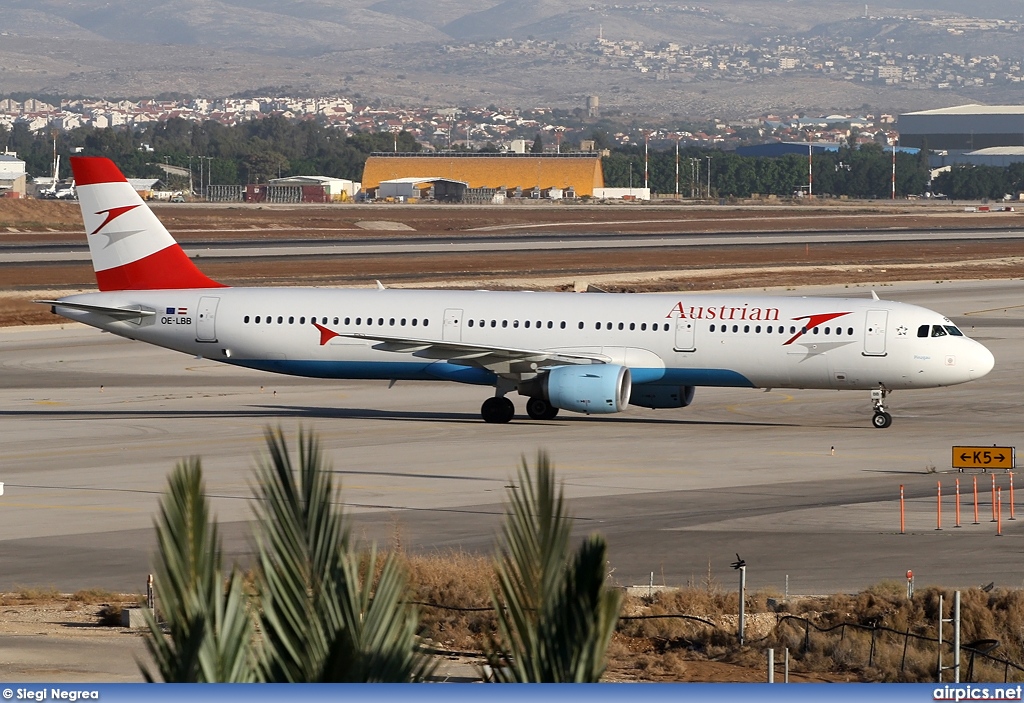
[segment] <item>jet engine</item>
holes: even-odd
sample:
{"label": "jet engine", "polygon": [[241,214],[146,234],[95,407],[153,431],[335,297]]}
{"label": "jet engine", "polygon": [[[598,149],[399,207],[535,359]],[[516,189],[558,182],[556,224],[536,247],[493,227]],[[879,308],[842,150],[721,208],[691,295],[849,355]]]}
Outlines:
{"label": "jet engine", "polygon": [[628,407],[632,385],[630,370],[624,366],[612,364],[595,364],[583,366],[561,366],[520,384],[518,390],[519,394],[534,397],[541,397],[554,407],[570,411],[589,414],[606,414],[620,412]]}
{"label": "jet engine", "polygon": [[665,409],[686,407],[692,403],[695,391],[695,386],[660,385],[644,384],[635,387],[631,397],[632,405],[655,409]]}

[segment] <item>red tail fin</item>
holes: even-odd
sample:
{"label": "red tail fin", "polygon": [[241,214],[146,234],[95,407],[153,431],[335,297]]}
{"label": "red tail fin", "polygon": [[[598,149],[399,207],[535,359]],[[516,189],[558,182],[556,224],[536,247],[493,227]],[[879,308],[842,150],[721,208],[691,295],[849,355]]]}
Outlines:
{"label": "red tail fin", "polygon": [[99,157],[71,157],[71,163],[97,281],[100,291],[209,288],[225,287],[206,276],[192,262],[110,159]]}

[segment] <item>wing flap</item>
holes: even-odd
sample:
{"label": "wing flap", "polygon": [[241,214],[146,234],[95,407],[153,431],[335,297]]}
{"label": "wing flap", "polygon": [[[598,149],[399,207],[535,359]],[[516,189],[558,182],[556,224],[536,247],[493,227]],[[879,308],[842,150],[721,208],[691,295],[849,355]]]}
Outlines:
{"label": "wing flap", "polygon": [[608,363],[612,360],[605,355],[592,353],[577,353],[562,350],[554,351],[473,344],[459,342],[430,340],[383,335],[361,334],[348,334],[343,336],[379,342],[373,346],[379,350],[413,354],[418,357],[442,360],[505,372],[510,366],[530,371],[557,365],[579,365]]}

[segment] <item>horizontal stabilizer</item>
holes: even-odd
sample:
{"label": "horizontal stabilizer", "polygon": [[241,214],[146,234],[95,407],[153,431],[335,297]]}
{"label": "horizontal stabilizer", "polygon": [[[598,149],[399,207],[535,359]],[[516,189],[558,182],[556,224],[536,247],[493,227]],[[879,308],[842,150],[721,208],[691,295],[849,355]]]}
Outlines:
{"label": "horizontal stabilizer", "polygon": [[119,319],[126,319],[148,317],[156,315],[155,311],[147,310],[143,310],[139,308],[128,308],[96,305],[66,302],[58,300],[34,300],[33,303],[48,304],[55,308],[60,307],[73,310],[102,314]]}

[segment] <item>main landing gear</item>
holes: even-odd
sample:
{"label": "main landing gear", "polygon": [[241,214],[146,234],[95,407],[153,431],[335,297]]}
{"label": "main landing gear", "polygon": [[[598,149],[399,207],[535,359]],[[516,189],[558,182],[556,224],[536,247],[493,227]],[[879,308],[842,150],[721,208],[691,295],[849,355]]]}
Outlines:
{"label": "main landing gear", "polygon": [[515,413],[515,407],[511,400],[502,396],[488,397],[483,403],[481,407],[481,416],[486,423],[495,423],[502,424],[510,422]]}
{"label": "main landing gear", "polygon": [[536,420],[550,420],[555,418],[559,412],[559,408],[553,406],[547,401],[539,397],[530,397],[527,402],[526,409],[530,418]]}
{"label": "main landing gear", "polygon": [[[503,396],[495,396],[485,400],[481,407],[481,416],[485,422],[501,424],[509,422],[514,418],[515,408],[511,400]],[[542,398],[532,397],[527,400],[526,410],[529,417],[535,420],[551,420],[557,416],[559,409],[553,406]]]}
{"label": "main landing gear", "polygon": [[890,427],[892,423],[892,417],[887,410],[885,404],[885,399],[889,391],[884,386],[871,392],[871,398],[874,409],[874,414],[872,420],[872,425],[876,428],[882,429]]}

